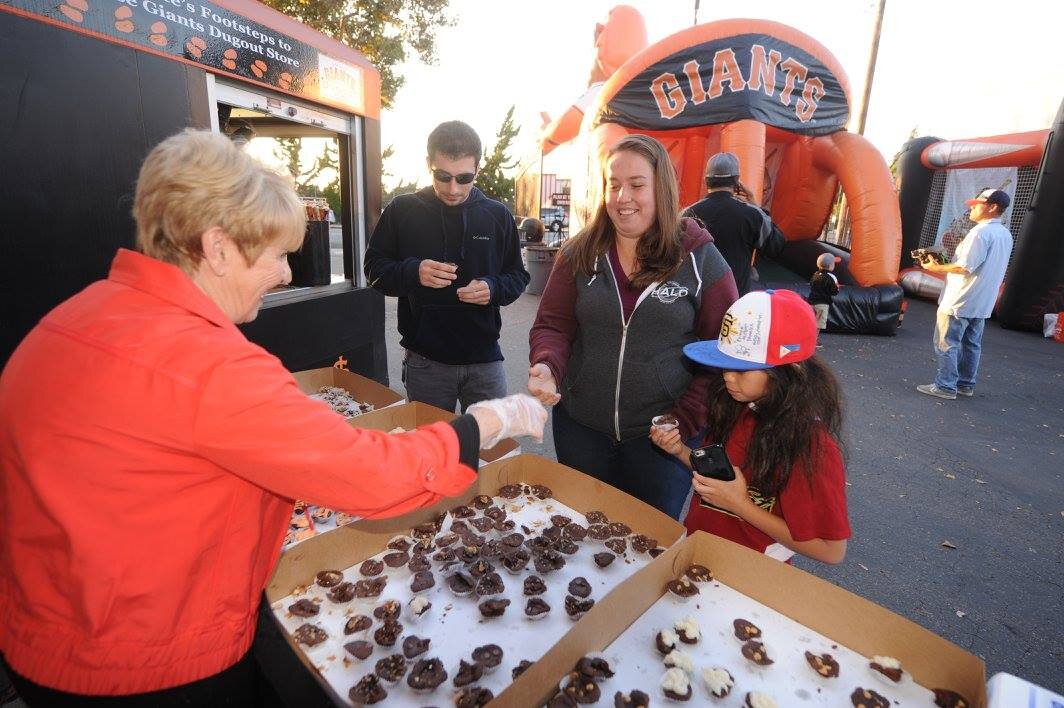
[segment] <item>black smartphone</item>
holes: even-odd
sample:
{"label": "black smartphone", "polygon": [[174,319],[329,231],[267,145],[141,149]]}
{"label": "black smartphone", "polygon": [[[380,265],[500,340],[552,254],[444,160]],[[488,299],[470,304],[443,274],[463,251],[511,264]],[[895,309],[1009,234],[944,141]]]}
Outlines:
{"label": "black smartphone", "polygon": [[690,456],[690,462],[693,469],[702,476],[722,481],[731,481],[735,479],[735,475],[733,467],[722,444],[717,443],[693,450]]}

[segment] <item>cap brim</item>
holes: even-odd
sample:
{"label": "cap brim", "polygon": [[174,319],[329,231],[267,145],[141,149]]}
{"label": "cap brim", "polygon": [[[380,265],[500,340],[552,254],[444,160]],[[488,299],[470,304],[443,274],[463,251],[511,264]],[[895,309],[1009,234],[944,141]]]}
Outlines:
{"label": "cap brim", "polygon": [[985,201],[981,199],[975,198],[977,199],[969,199],[964,202],[966,206],[973,206],[980,203],[985,203]]}
{"label": "cap brim", "polygon": [[742,371],[759,370],[773,368],[768,364],[749,361],[733,357],[720,351],[718,344],[720,340],[705,340],[691,343],[684,347],[683,352],[689,359],[703,366],[727,370]]}

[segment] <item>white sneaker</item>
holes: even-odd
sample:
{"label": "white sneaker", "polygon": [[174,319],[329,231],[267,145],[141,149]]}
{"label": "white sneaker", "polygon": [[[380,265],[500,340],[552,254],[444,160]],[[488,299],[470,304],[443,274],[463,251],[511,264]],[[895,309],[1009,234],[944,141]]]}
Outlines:
{"label": "white sneaker", "polygon": [[935,384],[918,385],[916,388],[917,391],[924,394],[935,397],[948,400],[953,400],[957,398],[957,393],[938,388]]}

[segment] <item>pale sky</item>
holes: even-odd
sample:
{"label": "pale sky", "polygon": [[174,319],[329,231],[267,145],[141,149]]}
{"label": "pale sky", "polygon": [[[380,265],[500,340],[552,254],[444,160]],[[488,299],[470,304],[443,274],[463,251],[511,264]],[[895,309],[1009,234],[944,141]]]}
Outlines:
{"label": "pale sky", "polygon": [[[957,139],[1048,128],[1064,95],[1064,57],[1059,36],[1064,5],[1046,0],[887,0],[883,28],[865,135],[889,160],[916,126],[917,134]],[[451,0],[449,8],[457,24],[438,33],[438,65],[405,64],[401,70],[406,79],[393,108],[382,113],[382,143],[396,149],[386,168],[396,175],[385,180],[389,187],[401,177],[429,184],[424,161],[427,133],[442,120],[463,119],[477,130],[487,150],[510,105],[516,105],[515,118],[521,132],[514,154],[526,159],[539,156],[536,142],[541,110],[558,117],[585,91],[592,62],[594,28],[618,2],[595,0]],[[749,0],[742,4],[701,1],[699,23],[738,17],[768,19],[790,25],[812,36],[832,52],[848,74],[856,113],[863,89],[877,3],[873,0]],[[694,0],[636,0],[630,3],[645,16],[650,44],[692,25]],[[566,176],[569,156],[563,149],[547,157],[544,171]]]}

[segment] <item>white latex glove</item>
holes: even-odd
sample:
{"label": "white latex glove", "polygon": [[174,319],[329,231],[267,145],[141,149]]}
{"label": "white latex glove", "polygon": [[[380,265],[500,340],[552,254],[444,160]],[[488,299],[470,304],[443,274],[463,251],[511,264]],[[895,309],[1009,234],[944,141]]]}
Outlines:
{"label": "white latex glove", "polygon": [[542,441],[543,431],[548,415],[543,405],[527,394],[516,394],[504,398],[482,401],[469,406],[466,413],[475,413],[478,408],[493,412],[501,424],[499,430],[485,440],[482,436],[481,449],[493,448],[501,439],[516,436],[531,436],[538,442]]}

